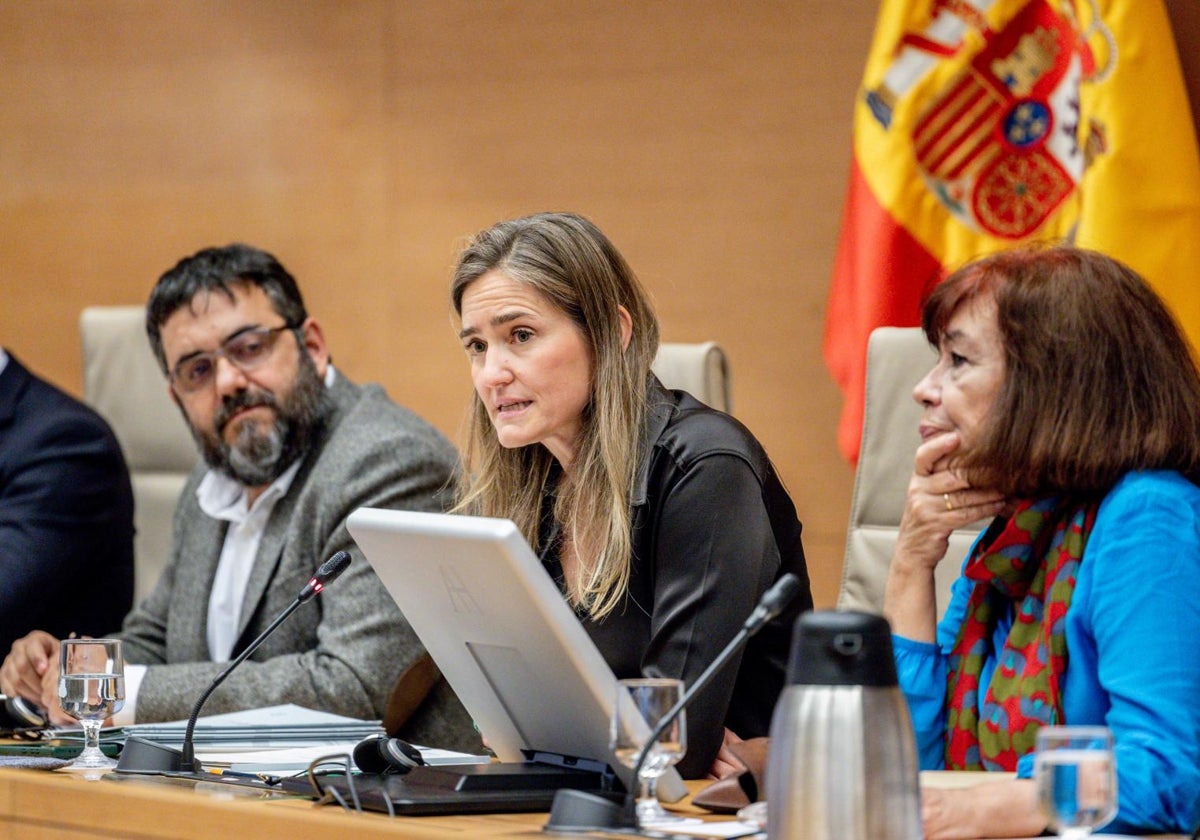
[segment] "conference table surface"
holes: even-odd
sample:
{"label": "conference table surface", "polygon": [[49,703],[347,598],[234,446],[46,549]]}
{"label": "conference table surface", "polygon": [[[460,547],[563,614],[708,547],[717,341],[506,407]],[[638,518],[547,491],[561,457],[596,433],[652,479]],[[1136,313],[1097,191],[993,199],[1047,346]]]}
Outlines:
{"label": "conference table surface", "polygon": [[[75,773],[0,768],[0,839],[5,840],[52,837],[67,840],[95,840],[99,838],[126,838],[130,840],[200,840],[204,838],[282,840],[312,837],[353,837],[359,840],[382,838],[450,839],[455,838],[524,838],[585,835],[549,835],[542,830],[548,815],[536,813],[390,818],[383,814],[347,812],[336,806],[318,806],[306,798],[269,793],[225,783],[109,774],[91,781]],[[711,815],[685,801],[671,810],[712,820],[730,819]],[[945,781],[923,774],[923,784]],[[692,793],[706,783],[690,782]]]}

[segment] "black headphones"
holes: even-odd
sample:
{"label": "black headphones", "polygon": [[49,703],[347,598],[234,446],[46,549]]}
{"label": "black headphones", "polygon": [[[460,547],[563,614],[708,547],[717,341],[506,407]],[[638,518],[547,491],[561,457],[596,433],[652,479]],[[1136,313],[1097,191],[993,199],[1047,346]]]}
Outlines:
{"label": "black headphones", "polygon": [[0,729],[9,730],[14,730],[45,727],[47,723],[45,713],[23,698],[15,696],[10,698],[0,694]]}
{"label": "black headphones", "polygon": [[352,756],[355,766],[364,773],[373,774],[406,774],[415,767],[424,765],[425,761],[417,748],[400,739],[381,734],[368,737],[355,746]]}

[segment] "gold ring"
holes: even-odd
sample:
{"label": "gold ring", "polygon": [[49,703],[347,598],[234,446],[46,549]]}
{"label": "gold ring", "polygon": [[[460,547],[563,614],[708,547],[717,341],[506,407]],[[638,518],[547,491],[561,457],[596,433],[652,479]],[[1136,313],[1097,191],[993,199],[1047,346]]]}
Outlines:
{"label": "gold ring", "polygon": [[947,511],[954,511],[954,506],[951,501],[949,493],[944,493],[943,497]]}

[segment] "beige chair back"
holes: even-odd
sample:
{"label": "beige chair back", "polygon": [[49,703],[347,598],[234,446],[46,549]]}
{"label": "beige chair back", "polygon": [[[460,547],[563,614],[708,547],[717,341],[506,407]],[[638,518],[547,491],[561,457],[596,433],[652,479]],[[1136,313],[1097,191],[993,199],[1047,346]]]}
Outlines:
{"label": "beige chair back", "polygon": [[198,459],[197,448],[176,405],[169,398],[166,381],[151,350],[144,326],[145,308],[138,306],[103,306],[84,309],[80,321],[83,352],[84,400],[107,419],[116,434],[131,472],[135,506],[135,588],[138,601],[149,593],[166,563],[171,546],[172,515],[183,483]]}
{"label": "beige chair back", "polygon": [[709,406],[728,413],[732,412],[731,381],[727,360],[723,349],[714,341],[699,343],[661,343],[652,367],[653,371],[667,388],[684,390]]}
{"label": "beige chair back", "polygon": [[[863,429],[853,493],[838,608],[881,612],[888,569],[895,545],[919,439],[918,428],[922,408],[912,399],[912,389],[937,360],[921,329],[885,327],[874,330],[869,339]],[[958,575],[961,563],[982,524],[952,533],[946,558],[939,565],[936,572],[938,613],[944,612],[951,584]]]}

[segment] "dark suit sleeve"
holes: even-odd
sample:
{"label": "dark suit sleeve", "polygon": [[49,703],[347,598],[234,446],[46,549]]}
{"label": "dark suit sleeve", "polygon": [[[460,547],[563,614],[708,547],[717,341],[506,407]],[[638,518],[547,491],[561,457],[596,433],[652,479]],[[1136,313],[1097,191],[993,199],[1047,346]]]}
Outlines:
{"label": "dark suit sleeve", "polygon": [[36,628],[61,636],[71,631],[99,636],[117,629],[132,600],[132,499],[128,473],[118,446],[104,422],[84,407],[51,397],[6,431],[0,473],[0,579],[0,635],[6,650],[12,640]]}

